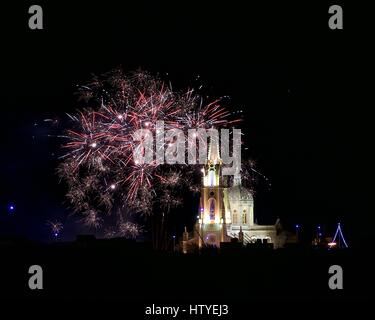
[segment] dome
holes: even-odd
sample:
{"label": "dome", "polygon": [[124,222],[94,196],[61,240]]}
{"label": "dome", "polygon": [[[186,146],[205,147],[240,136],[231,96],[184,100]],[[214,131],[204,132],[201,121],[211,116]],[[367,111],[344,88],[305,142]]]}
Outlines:
{"label": "dome", "polygon": [[248,200],[253,201],[253,196],[251,192],[251,191],[244,187],[239,185],[231,187],[228,190],[228,196],[229,200]]}

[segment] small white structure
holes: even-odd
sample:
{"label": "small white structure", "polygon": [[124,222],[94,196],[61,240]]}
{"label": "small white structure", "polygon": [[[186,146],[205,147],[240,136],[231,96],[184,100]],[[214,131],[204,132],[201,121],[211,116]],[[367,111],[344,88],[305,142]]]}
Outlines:
{"label": "small white structure", "polygon": [[276,225],[259,225],[254,222],[254,201],[252,193],[241,185],[240,181],[240,177],[235,177],[233,186],[227,189],[227,199],[224,199],[224,203],[227,203],[226,214],[226,219],[227,223],[226,227],[228,236],[232,238],[238,238],[241,230],[243,234],[243,243],[248,243],[260,241],[263,243],[273,243],[275,248],[279,246],[279,242],[277,238],[277,234]]}

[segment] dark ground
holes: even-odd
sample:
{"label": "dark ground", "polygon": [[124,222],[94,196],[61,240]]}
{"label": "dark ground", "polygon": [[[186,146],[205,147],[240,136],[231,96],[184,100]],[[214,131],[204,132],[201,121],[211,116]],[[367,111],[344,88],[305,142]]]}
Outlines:
{"label": "dark ground", "polygon": [[[156,253],[145,243],[137,243],[123,239],[101,240],[91,240],[86,238],[72,243],[44,245],[29,244],[3,245],[0,272],[3,276],[1,284],[1,297],[17,305],[21,301],[31,304],[60,308],[69,305],[79,305],[79,311],[84,311],[90,314],[100,310],[111,312],[120,308],[126,320],[132,313],[137,319],[143,316],[145,307],[152,304],[186,306],[190,304],[229,304],[232,318],[241,319],[240,315],[251,310],[254,316],[265,306],[267,315],[288,314],[292,319],[296,316],[295,312],[301,315],[307,314],[305,308],[312,308],[311,313],[318,316],[322,313],[326,315],[330,313],[341,314],[347,308],[359,305],[364,306],[374,298],[372,289],[375,284],[373,274],[374,263],[368,250],[316,250],[311,248],[293,247],[287,249],[273,250],[262,248],[238,249],[235,245],[219,252],[208,251],[199,255],[183,255],[170,252]],[[39,291],[30,291],[27,285],[29,277],[28,269],[31,264],[40,264],[44,271],[44,289]],[[343,290],[329,290],[328,285],[328,267],[336,263],[343,268]]]}

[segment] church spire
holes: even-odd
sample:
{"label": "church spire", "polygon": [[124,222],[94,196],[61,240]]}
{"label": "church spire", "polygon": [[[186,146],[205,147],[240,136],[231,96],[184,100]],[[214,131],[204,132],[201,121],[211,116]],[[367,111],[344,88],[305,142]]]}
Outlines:
{"label": "church spire", "polygon": [[215,163],[219,161],[220,159],[219,145],[219,141],[218,136],[212,135],[210,138],[208,154],[208,160],[213,162]]}
{"label": "church spire", "polygon": [[221,166],[222,162],[220,157],[219,148],[219,139],[217,135],[212,134],[210,138],[208,145],[208,158],[206,163],[205,170],[203,168],[204,179],[203,177],[205,187],[212,187],[219,186],[221,182],[220,175],[221,177]]}

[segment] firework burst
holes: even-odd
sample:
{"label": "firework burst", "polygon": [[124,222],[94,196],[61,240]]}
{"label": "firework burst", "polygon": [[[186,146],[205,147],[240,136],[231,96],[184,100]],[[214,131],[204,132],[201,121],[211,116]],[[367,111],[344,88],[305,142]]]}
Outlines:
{"label": "firework burst", "polygon": [[78,87],[78,100],[84,102],[84,108],[75,115],[69,115],[72,124],[62,137],[67,140],[62,149],[66,151],[58,170],[58,174],[68,185],[67,199],[75,211],[83,215],[82,221],[87,225],[94,228],[101,226],[104,214],[110,215],[113,209],[128,210],[150,214],[153,208],[153,202],[157,196],[160,206],[167,211],[181,204],[182,199],[176,196],[170,189],[185,186],[192,190],[196,189],[190,175],[185,175],[190,171],[184,166],[168,169],[155,163],[141,164],[134,162],[133,153],[137,146],[133,139],[133,133],[139,129],[149,129],[155,137],[157,131],[156,124],[157,120],[163,120],[165,129],[208,129],[214,127],[221,127],[233,124],[240,120],[229,120],[231,113],[221,105],[219,99],[204,105],[203,98],[192,90],[182,93],[175,92],[162,81],[146,72],[136,72],[129,76],[117,69],[101,76],[94,77],[88,84]]}
{"label": "firework burst", "polygon": [[50,230],[54,237],[58,237],[58,236],[63,228],[63,224],[61,222],[57,221],[47,221],[46,224],[50,229]]}

